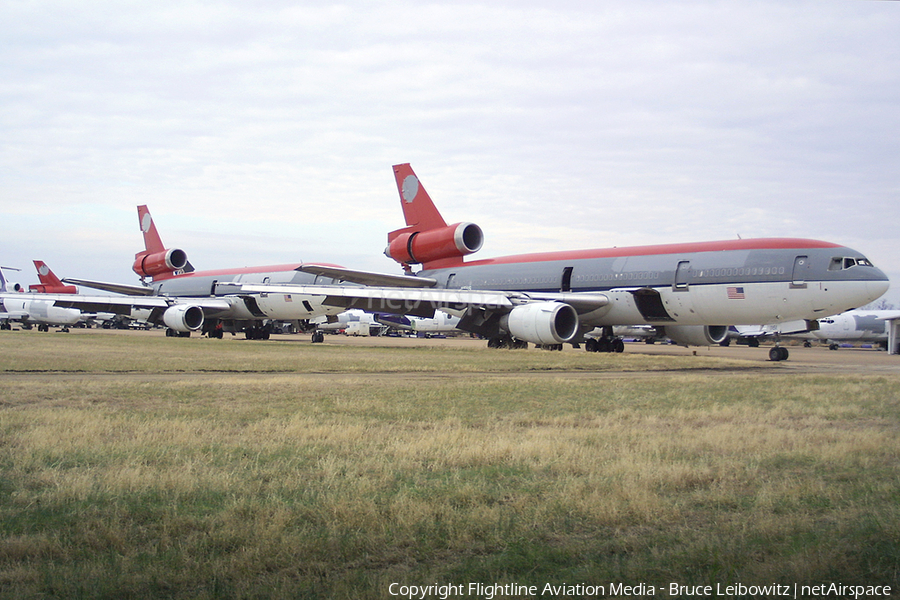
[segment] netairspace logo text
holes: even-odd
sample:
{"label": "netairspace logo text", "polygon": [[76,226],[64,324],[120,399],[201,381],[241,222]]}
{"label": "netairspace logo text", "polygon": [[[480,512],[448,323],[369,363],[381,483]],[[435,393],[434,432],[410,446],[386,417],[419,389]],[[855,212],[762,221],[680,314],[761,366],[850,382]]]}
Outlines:
{"label": "netairspace logo text", "polygon": [[705,585],[685,585],[676,583],[660,586],[643,583],[632,585],[620,583],[594,585],[582,584],[566,584],[523,585],[518,583],[488,584],[471,582],[467,584],[451,584],[409,585],[391,582],[388,591],[390,595],[411,600],[437,599],[442,600],[458,597],[472,597],[487,600],[512,596],[587,597],[623,596],[644,597],[723,597],[746,596],[782,597],[794,599],[816,597],[854,598],[852,599],[887,597],[891,596],[891,587],[878,585],[845,585],[841,583],[801,584],[786,585],[775,583],[760,585],[747,585],[742,583]]}

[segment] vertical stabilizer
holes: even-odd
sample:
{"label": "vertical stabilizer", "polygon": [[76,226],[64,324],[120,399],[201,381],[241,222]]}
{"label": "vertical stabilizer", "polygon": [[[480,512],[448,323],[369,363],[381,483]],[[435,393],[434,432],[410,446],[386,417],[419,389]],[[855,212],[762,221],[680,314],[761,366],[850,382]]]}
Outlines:
{"label": "vertical stabilizer", "polygon": [[409,163],[394,166],[393,168],[403,211],[407,226],[414,227],[418,230],[424,231],[446,227],[445,221],[415,174]]}
{"label": "vertical stabilizer", "polygon": [[168,278],[180,273],[193,271],[193,267],[189,263],[185,252],[180,249],[168,249],[163,245],[152,218],[146,205],[142,205],[138,207],[139,222],[145,245],[145,250],[136,254],[133,269],[142,279],[150,275],[154,280]]}
{"label": "vertical stabilizer", "polygon": [[29,291],[36,293],[77,294],[77,288],[72,285],[66,285],[60,279],[43,261],[35,260],[33,262],[37,272],[40,284],[29,286]]}
{"label": "vertical stabilizer", "polygon": [[0,267],[0,292],[20,292],[24,290],[21,285],[17,283],[13,283],[8,285],[6,280],[3,274],[3,269],[19,271],[20,269],[12,267]]}
{"label": "vertical stabilizer", "polygon": [[462,257],[481,249],[483,242],[483,232],[475,223],[462,222],[448,226],[408,163],[393,166],[402,208],[407,226],[388,233],[388,245],[384,254],[402,264],[407,271],[410,264],[422,264],[424,269],[447,267],[463,264]]}
{"label": "vertical stabilizer", "polygon": [[156,253],[166,250],[158,233],[148,208],[145,204],[137,207],[139,219],[139,224],[143,235],[146,253]]}
{"label": "vertical stabilizer", "polygon": [[64,284],[56,274],[42,261],[34,260],[33,262],[38,274],[39,279],[42,284],[56,286],[63,286]]}

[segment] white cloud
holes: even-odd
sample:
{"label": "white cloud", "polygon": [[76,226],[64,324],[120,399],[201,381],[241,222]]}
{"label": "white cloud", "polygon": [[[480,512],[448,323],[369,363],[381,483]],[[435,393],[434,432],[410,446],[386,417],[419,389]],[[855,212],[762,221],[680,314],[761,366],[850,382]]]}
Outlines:
{"label": "white cloud", "polygon": [[21,264],[40,256],[61,272],[86,277],[129,279],[131,256],[139,247],[133,206],[147,203],[197,263],[192,243],[210,268],[238,261],[287,262],[312,256],[361,268],[392,269],[381,253],[387,231],[401,225],[390,165],[410,161],[450,221],[474,220],[486,230],[485,256],[552,247],[624,245],[735,237],[788,235],[833,240],[885,259],[884,270],[900,275],[891,223],[897,219],[899,5],[891,2],[833,2],[583,2],[401,3],[355,2],[309,8],[283,3],[132,2],[128,3],[8,2],[0,10],[5,32],[0,48],[0,206],[4,214],[2,261]]}

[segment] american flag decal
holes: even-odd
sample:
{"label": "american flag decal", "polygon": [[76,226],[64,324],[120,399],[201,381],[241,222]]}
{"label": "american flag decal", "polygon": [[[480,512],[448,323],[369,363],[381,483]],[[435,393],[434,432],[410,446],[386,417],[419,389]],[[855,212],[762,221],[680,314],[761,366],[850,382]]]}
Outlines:
{"label": "american flag decal", "polygon": [[727,299],[745,299],[744,288],[742,287],[735,287],[731,286],[727,288]]}
{"label": "american flag decal", "polygon": [[287,294],[285,295],[284,296],[284,301],[287,302],[292,302],[292,299],[291,295]]}

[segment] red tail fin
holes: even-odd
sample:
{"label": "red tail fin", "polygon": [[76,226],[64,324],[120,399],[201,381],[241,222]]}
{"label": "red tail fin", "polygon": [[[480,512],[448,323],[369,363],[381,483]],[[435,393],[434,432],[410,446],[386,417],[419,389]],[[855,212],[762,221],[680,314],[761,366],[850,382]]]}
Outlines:
{"label": "red tail fin", "polygon": [[483,234],[480,228],[473,223],[458,223],[448,226],[408,163],[393,167],[407,227],[388,233],[388,246],[385,251],[386,255],[401,263],[408,271],[410,264],[422,264],[424,269],[447,267],[462,264],[462,257],[480,249],[483,243]]}
{"label": "red tail fin", "polygon": [[49,268],[43,261],[35,260],[33,262],[37,271],[39,279],[41,283],[38,285],[29,285],[29,292],[42,293],[69,294],[77,294],[77,287],[70,285],[65,285]]}
{"label": "red tail fin", "polygon": [[423,231],[446,227],[446,223],[430,197],[419,181],[409,163],[393,166],[395,177],[407,226],[414,227],[418,230]]}
{"label": "red tail fin", "polygon": [[137,207],[139,219],[139,224],[143,235],[145,246],[146,253],[156,253],[166,250],[157,231],[151,215],[146,205],[142,205]]}
{"label": "red tail fin", "polygon": [[142,279],[147,276],[151,276],[154,280],[171,277],[178,272],[188,272],[193,270],[184,251],[179,249],[166,249],[162,242],[146,204],[137,207],[140,227],[144,238],[145,250],[140,252],[136,253],[133,269]]}
{"label": "red tail fin", "polygon": [[45,285],[62,286],[63,284],[59,277],[42,261],[34,260],[33,262],[37,271],[40,282]]}

